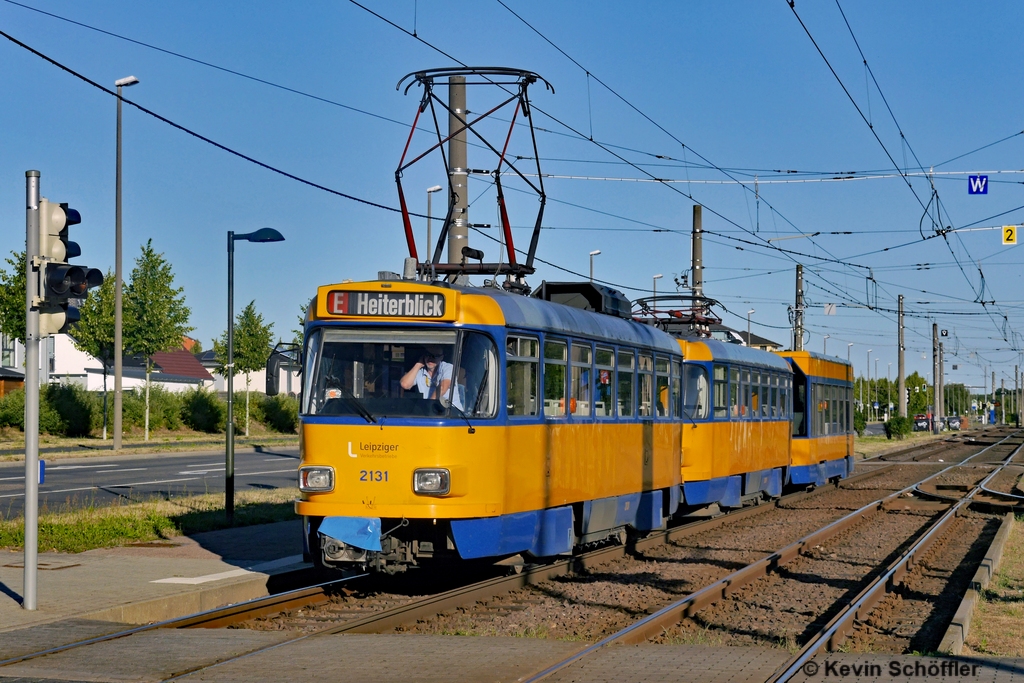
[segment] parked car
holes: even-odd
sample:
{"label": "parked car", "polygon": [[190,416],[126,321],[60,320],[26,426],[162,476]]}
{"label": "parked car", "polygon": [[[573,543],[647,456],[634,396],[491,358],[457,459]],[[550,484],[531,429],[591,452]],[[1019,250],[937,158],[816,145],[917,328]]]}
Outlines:
{"label": "parked car", "polygon": [[962,430],[962,421],[960,416],[951,416],[946,419],[947,427],[951,430]]}
{"label": "parked car", "polygon": [[924,414],[916,414],[913,419],[913,431],[929,431],[931,427],[929,417]]}

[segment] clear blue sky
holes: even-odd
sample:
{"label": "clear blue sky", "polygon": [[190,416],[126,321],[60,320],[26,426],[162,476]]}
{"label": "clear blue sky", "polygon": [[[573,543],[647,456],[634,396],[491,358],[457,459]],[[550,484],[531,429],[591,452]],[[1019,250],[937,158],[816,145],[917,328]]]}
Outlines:
{"label": "clear blue sky", "polygon": [[[990,365],[1010,384],[1022,339],[1021,247],[1003,247],[997,230],[962,231],[923,241],[934,230],[922,207],[932,198],[927,177],[902,178],[784,0],[737,2],[587,3],[505,0],[509,7],[665,131],[641,116],[548,44],[495,0],[464,2],[396,0],[366,6],[467,64],[511,66],[535,71],[554,84],[556,94],[533,89],[536,106],[660,178],[691,181],[671,186],[615,180],[547,178],[549,202],[538,256],[581,273],[588,272],[588,252],[597,248],[596,276],[622,286],[648,290],[654,273],[664,273],[659,291],[689,267],[690,196],[705,205],[705,292],[723,303],[723,321],[742,330],[751,307],[753,332],[786,343],[796,260],[807,268],[809,347],[844,356],[849,342],[858,376],[863,374],[869,347],[882,377],[896,361],[896,316],[864,305],[893,310],[898,293],[907,295],[908,371],[930,372],[930,322],[947,330],[947,381],[981,386],[983,366]],[[453,61],[352,3],[78,2],[25,0],[31,7],[332,101],[327,103],[210,68],[0,0],[0,29],[105,86],[129,74],[142,80],[124,94],[165,117],[268,164],[342,192],[397,207],[394,173],[420,93],[395,91],[399,77],[419,69],[454,65]],[[874,86],[836,3],[798,1],[795,9],[901,170],[955,173],[935,176],[942,227],[987,227],[1024,222],[1024,174],[995,174],[1021,167],[1024,148],[1019,34],[1024,8],[1020,3],[844,1],[842,7],[882,92]],[[279,245],[240,244],[236,253],[237,308],[253,299],[281,337],[290,337],[298,309],[322,283],[375,277],[377,270],[400,270],[406,250],[399,216],[315,189],[243,161],[126,106],[124,125],[124,225],[126,273],[146,238],[168,258],[192,308],[193,333],[206,345],[224,330],[226,315],[225,233],[274,226],[288,238]],[[44,196],[78,207],[84,218],[74,233],[90,266],[113,266],[115,100],[0,37],[0,252],[23,247],[24,170],[40,169]],[[592,178],[643,178],[643,173],[536,110],[539,147],[545,173]],[[439,158],[410,169],[404,180],[413,211],[426,212],[426,187],[445,182]],[[493,197],[483,181],[473,181],[472,222],[498,224]],[[536,203],[513,188],[509,193],[513,225],[531,225]],[[990,172],[989,194],[969,197],[967,173]],[[480,112],[495,94],[471,88],[469,108]],[[493,156],[473,147],[470,167],[493,168]],[[530,283],[571,278],[543,265]],[[783,254],[763,240],[816,232],[822,235],[770,243],[801,254]],[[888,177],[818,183],[838,173]],[[494,259],[494,243],[473,235],[470,241]],[[1008,136],[1013,138],[943,165],[945,161]],[[514,153],[530,155],[525,137],[516,137]],[[422,250],[425,221],[413,219]],[[839,303],[836,316],[824,316],[825,303]],[[419,132],[412,145],[422,149],[430,135]],[[525,247],[530,232],[517,229],[519,244]],[[906,137],[903,143],[882,95]]]}

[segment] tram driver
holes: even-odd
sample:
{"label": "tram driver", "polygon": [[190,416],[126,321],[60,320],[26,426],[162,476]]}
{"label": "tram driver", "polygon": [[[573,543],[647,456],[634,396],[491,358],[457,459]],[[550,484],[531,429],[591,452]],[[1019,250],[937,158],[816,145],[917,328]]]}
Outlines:
{"label": "tram driver", "polygon": [[444,360],[444,352],[442,346],[426,346],[422,356],[400,380],[400,384],[404,390],[418,389],[424,399],[437,399],[446,405],[450,395],[455,407],[460,410],[464,410],[458,390],[452,394],[451,387],[453,372],[453,365]]}

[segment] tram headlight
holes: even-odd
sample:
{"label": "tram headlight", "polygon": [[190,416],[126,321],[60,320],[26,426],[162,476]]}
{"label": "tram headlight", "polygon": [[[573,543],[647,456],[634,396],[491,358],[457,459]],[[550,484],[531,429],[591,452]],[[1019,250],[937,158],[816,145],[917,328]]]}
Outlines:
{"label": "tram headlight", "polygon": [[418,469],[414,471],[413,487],[415,493],[423,495],[444,495],[449,493],[451,486],[451,477],[448,469]]}
{"label": "tram headlight", "polygon": [[299,469],[299,490],[305,492],[331,492],[334,488],[334,471],[332,467],[318,466],[304,466]]}

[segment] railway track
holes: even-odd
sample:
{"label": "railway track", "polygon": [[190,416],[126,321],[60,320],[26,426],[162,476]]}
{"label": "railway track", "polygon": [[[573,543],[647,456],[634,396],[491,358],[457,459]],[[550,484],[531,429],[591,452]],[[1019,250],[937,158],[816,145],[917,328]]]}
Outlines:
{"label": "railway track", "polygon": [[[800,504],[833,489],[827,488],[787,495],[776,503],[750,507],[705,520],[689,523],[636,541],[628,546],[610,546],[548,565],[528,567],[520,574],[495,578],[423,598],[410,598],[402,603],[373,607],[353,601],[339,611],[337,617],[320,615],[310,620],[309,607],[330,604],[332,595],[350,586],[356,586],[363,577],[338,580],[165,622],[138,627],[0,661],[2,666],[155,629],[225,627],[284,613],[297,614],[304,623],[294,626],[301,632],[273,646],[277,647],[315,636],[342,633],[371,633],[384,631],[464,605],[575,573],[585,572],[624,556],[627,552],[639,552],[761,514],[779,506]],[[796,556],[811,543],[817,544],[851,524],[847,519],[854,515],[865,513],[864,507],[773,555],[687,597],[681,611],[676,606],[674,619],[690,610],[695,611],[735,590],[740,585],[775,569]],[[892,470],[894,464],[884,464],[845,480],[845,484],[861,484]],[[652,618],[674,613],[671,605],[625,630],[633,634],[644,633]],[[601,648],[612,642],[625,642],[617,635],[592,647]],[[183,677],[204,667],[179,673]],[[889,500],[906,489],[881,500]],[[967,460],[978,458],[983,453],[977,453]]]}
{"label": "railway track", "polygon": [[[528,683],[544,680],[612,645],[644,643],[661,634],[684,618],[694,616],[701,610],[717,602],[728,598],[753,582],[773,572],[875,514],[894,505],[902,505],[900,499],[915,490],[919,482],[875,501],[749,565],[673,603],[534,675],[524,680]],[[898,558],[881,571],[848,603],[810,637],[797,653],[768,679],[771,683],[787,681],[801,671],[801,667],[823,651],[838,647],[852,630],[855,620],[865,619],[875,605],[914,568],[981,488],[1015,457],[1023,444],[1014,442],[1010,453],[1001,459],[999,465],[933,521],[920,530],[909,547],[901,551]],[[954,464],[926,477],[924,481],[936,478],[975,459],[982,458],[991,450],[1013,438],[1016,434],[1003,438],[962,462]]]}

